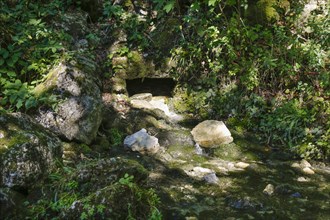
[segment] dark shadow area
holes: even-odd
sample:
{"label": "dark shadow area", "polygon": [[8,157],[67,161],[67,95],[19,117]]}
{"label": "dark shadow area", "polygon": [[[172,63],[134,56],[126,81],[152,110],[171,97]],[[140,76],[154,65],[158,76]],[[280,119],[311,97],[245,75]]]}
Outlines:
{"label": "dark shadow area", "polygon": [[128,94],[131,96],[135,94],[142,93],[150,93],[154,95],[152,96],[167,96],[171,97],[176,83],[172,78],[137,78],[139,79],[127,80],[126,81]]}

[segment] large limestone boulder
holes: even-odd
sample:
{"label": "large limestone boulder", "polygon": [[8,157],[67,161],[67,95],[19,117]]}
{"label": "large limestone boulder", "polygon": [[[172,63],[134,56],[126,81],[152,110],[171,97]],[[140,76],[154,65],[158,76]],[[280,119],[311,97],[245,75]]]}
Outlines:
{"label": "large limestone boulder", "polygon": [[66,139],[72,141],[76,141],[88,144],[95,138],[102,119],[102,99],[101,94],[95,74],[96,70],[96,64],[86,58],[80,58],[83,65],[78,62],[76,63],[70,63],[62,62],[49,73],[45,81],[37,86],[33,92],[38,96],[44,96],[57,95],[58,100],[58,104],[56,108],[41,108],[36,118],[42,125],[52,130],[57,134]]}
{"label": "large limestone boulder", "polygon": [[137,151],[141,153],[156,153],[160,148],[160,146],[156,137],[149,135],[145,129],[141,129],[141,130],[133,134],[126,137],[124,141],[124,146],[129,149],[133,151]]}
{"label": "large limestone boulder", "polygon": [[18,189],[25,189],[31,186],[41,179],[41,177],[48,174],[56,165],[56,161],[61,161],[62,155],[62,148],[61,141],[52,133],[37,123],[27,115],[17,113],[15,114],[1,114],[0,117],[0,187],[8,187]]}
{"label": "large limestone boulder", "polygon": [[193,136],[195,142],[199,144],[201,146],[207,148],[213,148],[218,146],[222,144],[227,144],[232,143],[233,139],[230,132],[223,122],[222,121],[210,120],[206,120],[197,125],[191,132]]}

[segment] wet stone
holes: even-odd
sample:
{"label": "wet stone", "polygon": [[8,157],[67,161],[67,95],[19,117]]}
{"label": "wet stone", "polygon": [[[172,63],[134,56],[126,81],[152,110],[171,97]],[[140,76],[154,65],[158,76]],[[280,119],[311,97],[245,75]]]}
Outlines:
{"label": "wet stone", "polygon": [[311,165],[307,160],[303,159],[302,161],[301,159],[300,166],[303,168],[307,168],[305,167],[310,168],[313,167]]}
{"label": "wet stone", "polygon": [[195,126],[191,132],[196,143],[203,147],[210,148],[215,148],[222,144],[227,144],[232,143],[233,139],[230,132],[223,122],[221,121],[211,120],[207,120],[200,123],[196,126]]}
{"label": "wet stone", "polygon": [[306,167],[302,169],[303,173],[310,175],[316,174],[315,173],[311,168],[307,167]]}
{"label": "wet stone", "polygon": [[228,198],[226,199],[229,206],[235,209],[244,210],[254,210],[252,211],[260,210],[263,208],[263,204],[257,201],[252,200],[250,197],[246,197],[242,198]]}
{"label": "wet stone", "polygon": [[136,94],[130,97],[132,101],[133,100],[140,100],[151,101],[152,99],[152,94],[150,93],[139,93],[141,94]]}
{"label": "wet stone", "polygon": [[274,186],[272,184],[268,184],[263,191],[263,193],[269,196],[273,195],[275,190]]}
{"label": "wet stone", "polygon": [[298,177],[297,180],[299,182],[308,182],[311,180],[309,178],[303,177]]}
{"label": "wet stone", "polygon": [[290,197],[296,198],[300,198],[303,196],[298,192],[296,192],[292,194],[291,193]]}
{"label": "wet stone", "polygon": [[199,146],[200,145],[196,143],[195,146],[195,153],[198,155],[203,155],[203,149]]}
{"label": "wet stone", "polygon": [[203,179],[208,183],[211,184],[217,184],[219,180],[219,179],[216,175],[215,173],[212,173],[204,175]]}
{"label": "wet stone", "polygon": [[292,189],[290,188],[293,188],[289,185],[287,184],[282,184],[280,185],[275,187],[275,193],[281,195],[288,195],[292,193]]}
{"label": "wet stone", "polygon": [[141,130],[133,134],[126,137],[124,141],[124,146],[129,149],[133,151],[137,151],[141,153],[155,153],[159,150],[160,146],[156,137],[149,135],[145,129],[141,129]]}
{"label": "wet stone", "polygon": [[250,166],[250,164],[243,162],[239,162],[235,164],[235,167],[244,169]]}

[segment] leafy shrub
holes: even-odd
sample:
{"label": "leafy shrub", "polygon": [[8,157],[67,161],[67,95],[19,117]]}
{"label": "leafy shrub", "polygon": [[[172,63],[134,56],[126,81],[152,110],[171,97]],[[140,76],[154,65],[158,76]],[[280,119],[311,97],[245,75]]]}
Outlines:
{"label": "leafy shrub", "polygon": [[0,40],[0,92],[2,95],[1,104],[4,108],[13,110],[24,109],[28,109],[36,106],[36,100],[30,92],[48,70],[52,64],[56,63],[62,53],[63,47],[61,42],[66,36],[61,32],[55,31],[45,22],[51,15],[55,15],[63,5],[60,1],[54,1],[50,3],[31,3],[24,1],[19,1],[14,6],[8,1],[2,1],[0,4],[0,21],[2,25],[1,29],[6,30],[2,32],[3,37]]}
{"label": "leafy shrub", "polygon": [[118,146],[122,145],[124,137],[124,133],[119,130],[115,128],[111,128],[109,132],[110,140],[112,145],[114,146]]}

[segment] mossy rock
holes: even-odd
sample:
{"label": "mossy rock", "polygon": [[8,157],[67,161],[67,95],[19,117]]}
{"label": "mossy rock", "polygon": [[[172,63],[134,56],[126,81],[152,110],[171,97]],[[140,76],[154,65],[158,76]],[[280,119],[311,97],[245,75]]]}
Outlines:
{"label": "mossy rock", "polygon": [[124,79],[131,79],[142,78],[146,77],[151,76],[155,73],[155,68],[152,62],[148,61],[146,61],[141,53],[137,51],[131,51],[125,56],[114,56],[112,59],[112,66],[113,66],[116,77],[118,77]]}
{"label": "mossy rock", "polygon": [[15,114],[1,114],[0,119],[0,186],[4,186],[12,188],[25,189],[30,187],[38,181],[40,181],[40,178],[46,175],[56,167],[56,162],[61,161],[62,157],[62,143],[55,135],[37,123],[31,118],[23,114],[17,113]]}
{"label": "mossy rock", "polygon": [[275,21],[279,20],[280,16],[279,11],[278,9],[287,10],[290,6],[290,2],[287,0],[278,0],[280,1],[274,0],[249,0],[248,2],[249,6],[247,12],[247,16],[249,20],[249,22],[253,23],[262,24],[268,24]]}
{"label": "mossy rock", "polygon": [[96,77],[91,73],[94,73],[96,69],[96,65],[94,61],[82,56],[77,56],[75,60],[71,60],[70,62],[62,61],[50,71],[43,82],[36,86],[33,92],[37,97],[47,99],[47,97],[56,95],[57,99],[57,105],[55,109],[52,103],[47,103],[49,106],[38,112],[35,118],[44,126],[52,130],[61,137],[71,141],[73,140],[88,144],[95,138],[102,119],[102,101],[101,92],[99,88],[100,83],[97,76]]}

